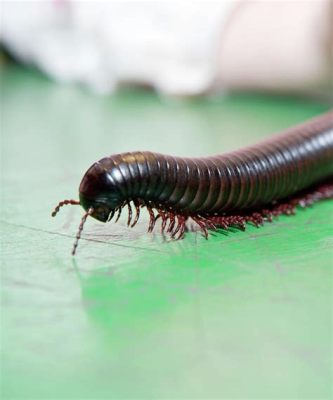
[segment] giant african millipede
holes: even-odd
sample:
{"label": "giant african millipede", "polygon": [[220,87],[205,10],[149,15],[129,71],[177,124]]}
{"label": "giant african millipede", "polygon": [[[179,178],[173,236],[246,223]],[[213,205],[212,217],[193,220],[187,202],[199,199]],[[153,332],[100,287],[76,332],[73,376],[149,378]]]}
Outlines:
{"label": "giant african millipede", "polygon": [[179,239],[184,236],[187,221],[191,219],[198,225],[207,239],[209,230],[226,229],[232,226],[244,229],[247,222],[258,226],[281,214],[294,214],[297,206],[305,207],[319,200],[333,198],[333,110],[320,116],[291,128],[256,145],[225,154],[202,158],[182,158],[145,151],[122,153],[106,157],[94,163],[86,172],[79,187],[79,200],[65,200],[58,203],[51,216],[55,216],[64,204],[81,205],[86,211],[81,220],[72,251],[74,256],[86,219],[90,216],[102,222],[111,221],[114,217],[117,222],[124,207],[128,209],[128,226],[133,227],[138,221],[141,208],[146,207],[150,217],[148,231],[152,231],[158,219],[161,219],[161,231],[169,233],[172,238]]}

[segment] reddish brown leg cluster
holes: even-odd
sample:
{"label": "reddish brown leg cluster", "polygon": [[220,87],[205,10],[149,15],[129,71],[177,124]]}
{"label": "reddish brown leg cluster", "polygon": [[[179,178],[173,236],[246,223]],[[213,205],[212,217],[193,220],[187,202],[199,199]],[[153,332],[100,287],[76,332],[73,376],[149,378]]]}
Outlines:
{"label": "reddish brown leg cluster", "polygon": [[207,237],[207,229],[211,229],[211,226],[227,229],[230,227],[237,227],[244,231],[247,223],[253,224],[257,227],[261,226],[265,222],[272,222],[273,217],[277,217],[280,215],[295,215],[297,207],[307,207],[312,205],[319,200],[329,199],[333,199],[333,182],[328,182],[330,183],[323,184],[315,188],[310,191],[299,194],[281,202],[277,202],[268,207],[252,211],[245,212],[233,215],[227,214],[221,216],[217,215],[207,216],[203,217],[205,226],[202,227],[203,222],[198,223],[195,218],[192,217],[199,225],[206,237]]}
{"label": "reddish brown leg cluster", "polygon": [[[184,236],[185,230],[186,222],[189,217],[169,210],[165,210],[160,207],[156,207],[152,202],[145,202],[142,200],[134,200],[133,202],[127,201],[120,206],[109,216],[108,221],[111,221],[115,214],[117,214],[115,221],[116,223],[119,219],[123,208],[127,207],[128,211],[127,226],[134,227],[139,220],[141,208],[146,208],[148,212],[149,216],[148,232],[152,232],[159,218],[161,221],[161,233],[168,233],[172,238],[179,239]],[[134,205],[135,211],[135,217],[133,212],[132,205]]]}
{"label": "reddish brown leg cluster", "polygon": [[[333,198],[333,183],[330,182],[305,193],[300,194],[282,202],[276,202],[269,206],[261,209],[240,212],[236,214],[210,215],[184,215],[172,210],[166,210],[159,206],[139,200],[132,201],[135,208],[135,218],[132,207],[131,202],[127,201],[122,204],[117,210],[110,215],[109,222],[116,213],[117,215],[115,222],[117,222],[120,216],[122,208],[127,206],[128,212],[127,225],[132,227],[137,223],[140,216],[140,209],[145,207],[148,211],[149,217],[148,232],[152,232],[155,227],[157,221],[161,219],[161,233],[168,233],[173,239],[181,239],[184,235],[187,221],[191,219],[197,224],[207,240],[209,230],[215,230],[218,228],[227,229],[231,227],[236,227],[245,231],[246,224],[250,223],[258,227],[264,224],[264,222],[272,222],[273,218],[283,214],[286,215],[293,215],[296,211],[296,207],[307,207],[320,200]],[[133,216],[135,220],[132,222]]]}
{"label": "reddish brown leg cluster", "polygon": [[282,215],[293,215],[296,211],[296,207],[307,207],[320,200],[333,198],[333,181],[319,186],[311,190],[292,197],[282,202],[276,202],[265,208],[249,211],[240,212],[236,214],[210,215],[184,215],[172,210],[166,210],[161,207],[157,207],[152,203],[146,203],[140,200],[133,202],[136,212],[133,224],[132,222],[133,212],[130,202],[126,202],[117,210],[118,214],[116,222],[121,214],[121,209],[127,205],[128,209],[128,216],[127,225],[133,227],[137,222],[139,218],[141,208],[146,207],[149,215],[149,219],[148,232],[152,232],[159,218],[161,221],[161,232],[170,234],[173,239],[179,239],[184,236],[187,220],[192,219],[199,227],[207,239],[208,237],[208,231],[221,228],[226,230],[231,227],[236,227],[244,231],[247,223],[253,224],[257,227],[261,226],[265,222],[272,222],[273,218]]}
{"label": "reddish brown leg cluster", "polygon": [[[173,239],[179,239],[183,237],[185,232],[187,220],[190,218],[198,225],[207,239],[208,237],[208,230],[215,230],[218,228],[228,229],[230,227],[237,227],[245,231],[246,224],[251,223],[258,227],[267,221],[272,222],[273,218],[283,214],[286,215],[293,215],[296,211],[296,207],[307,207],[320,200],[329,199],[333,199],[333,180],[314,188],[308,191],[292,197],[282,202],[276,202],[268,207],[256,210],[239,212],[238,214],[208,215],[185,215],[169,209],[165,210],[161,205],[157,206],[150,202],[145,202],[141,200],[136,200],[132,201],[135,209],[135,217],[130,200],[125,202],[115,210],[110,213],[108,220],[110,222],[117,213],[115,223],[120,217],[122,209],[127,205],[128,211],[127,225],[131,227],[135,226],[140,216],[140,209],[146,207],[149,214],[149,221],[148,232],[152,232],[158,219],[161,219],[161,233],[167,232]],[[74,255],[85,223],[88,217],[92,215],[94,211],[91,207],[83,216],[80,223],[73,248],[72,254]],[[52,217],[56,215],[61,207],[65,205],[78,205],[81,203],[76,200],[63,200],[57,205],[52,213]]]}
{"label": "reddish brown leg cluster", "polygon": [[[160,219],[161,221],[161,233],[168,233],[172,238],[176,239],[180,239],[184,235],[185,231],[186,222],[189,217],[181,214],[176,213],[170,210],[164,210],[161,208],[156,208],[150,204],[145,206],[147,208],[150,218],[149,226],[148,228],[148,232],[152,232],[155,226],[157,220]],[[156,210],[156,215],[154,214]]]}

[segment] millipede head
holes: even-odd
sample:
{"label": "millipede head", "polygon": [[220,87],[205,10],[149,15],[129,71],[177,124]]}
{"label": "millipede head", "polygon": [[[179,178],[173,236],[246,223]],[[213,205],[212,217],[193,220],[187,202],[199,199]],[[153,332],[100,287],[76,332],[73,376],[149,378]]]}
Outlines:
{"label": "millipede head", "polygon": [[51,217],[55,217],[59,211],[62,206],[67,205],[80,205],[80,201],[76,200],[69,200],[65,199],[67,200],[60,201],[53,211],[51,215],[53,216]]}

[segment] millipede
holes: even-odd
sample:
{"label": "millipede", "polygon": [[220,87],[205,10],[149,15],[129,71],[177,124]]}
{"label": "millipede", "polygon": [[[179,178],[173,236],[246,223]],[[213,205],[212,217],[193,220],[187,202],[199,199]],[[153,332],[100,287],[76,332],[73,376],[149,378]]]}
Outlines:
{"label": "millipede", "polygon": [[113,219],[117,222],[124,208],[128,210],[127,226],[132,227],[138,222],[141,208],[147,208],[149,215],[148,232],[152,232],[157,221],[161,220],[161,231],[169,234],[173,239],[180,239],[185,235],[187,221],[191,219],[197,224],[207,239],[210,230],[223,229],[234,227],[244,230],[248,222],[258,227],[282,214],[293,215],[297,207],[307,207],[320,200],[333,198],[333,110],[308,121],[290,128],[255,145],[221,155],[199,158],[184,158],[145,151],[130,152],[112,155],[95,162],[85,173],[79,187],[79,200],[62,200],[54,209],[52,216],[56,215],[63,205],[81,205],[85,211],[79,226],[72,252],[74,256],[85,223],[88,217],[92,217],[102,222],[107,222]]}

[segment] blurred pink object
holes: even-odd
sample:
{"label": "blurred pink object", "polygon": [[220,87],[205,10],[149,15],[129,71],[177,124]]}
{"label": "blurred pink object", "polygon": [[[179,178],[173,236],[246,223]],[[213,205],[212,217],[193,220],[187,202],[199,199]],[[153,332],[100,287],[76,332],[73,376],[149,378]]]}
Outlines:
{"label": "blurred pink object", "polygon": [[21,61],[35,65],[47,74],[59,81],[82,83],[98,92],[107,93],[112,92],[123,83],[148,85],[167,95],[187,96],[226,90],[261,90],[316,95],[331,95],[333,88],[332,78],[333,50],[332,4],[331,0],[237,1],[233,0],[196,2],[144,2],[98,1],[90,2],[63,0],[52,1],[22,2],[16,0],[2,3],[1,40],[9,50]]}
{"label": "blurred pink object", "polygon": [[219,87],[225,88],[247,90],[265,90],[281,92],[294,92],[314,94],[332,94],[333,86],[333,2],[329,0],[305,1],[243,1],[238,3],[223,34],[220,48]]}

